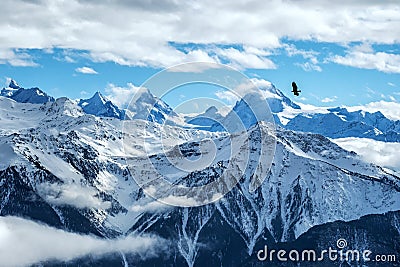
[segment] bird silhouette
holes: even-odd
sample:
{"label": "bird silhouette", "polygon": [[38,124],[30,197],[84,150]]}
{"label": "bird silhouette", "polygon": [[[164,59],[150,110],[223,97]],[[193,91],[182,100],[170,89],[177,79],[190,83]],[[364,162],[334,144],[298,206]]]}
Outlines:
{"label": "bird silhouette", "polygon": [[298,90],[297,84],[294,82],[292,82],[292,86],[293,90],[292,89],[291,93],[292,91],[295,96],[299,96],[299,92],[301,92],[301,90]]}

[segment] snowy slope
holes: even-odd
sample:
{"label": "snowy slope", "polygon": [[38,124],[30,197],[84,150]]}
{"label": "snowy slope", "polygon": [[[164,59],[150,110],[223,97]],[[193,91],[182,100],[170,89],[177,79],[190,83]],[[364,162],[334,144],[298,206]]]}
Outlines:
{"label": "snowy slope", "polygon": [[[248,247],[250,254],[255,243],[265,231],[269,231],[276,241],[286,241],[295,239],[312,227],[318,225],[338,220],[347,221],[357,219],[364,215],[384,212],[392,210],[400,210],[400,182],[399,177],[394,176],[377,166],[362,161],[356,154],[345,151],[322,136],[313,134],[305,134],[279,129],[277,135],[277,148],[272,165],[271,171],[262,185],[254,194],[248,191],[251,177],[245,174],[244,179],[240,181],[239,186],[235,188],[216,204],[217,211],[243,238]],[[176,183],[181,182],[185,183],[192,182],[196,184],[202,183],[220,171],[227,167],[229,154],[224,153],[225,141],[221,139],[216,142],[220,148],[212,168],[195,171],[200,176],[192,175],[188,176],[184,173],[174,177]],[[251,153],[257,156],[260,140],[257,136],[250,133],[252,146],[256,149]],[[157,161],[159,168],[168,173],[169,163],[161,156]],[[144,173],[149,170],[143,164]],[[274,221],[279,221],[279,225],[275,225]],[[138,170],[138,175],[145,175]],[[249,169],[255,168],[250,165]],[[187,180],[189,177],[194,180]]]}

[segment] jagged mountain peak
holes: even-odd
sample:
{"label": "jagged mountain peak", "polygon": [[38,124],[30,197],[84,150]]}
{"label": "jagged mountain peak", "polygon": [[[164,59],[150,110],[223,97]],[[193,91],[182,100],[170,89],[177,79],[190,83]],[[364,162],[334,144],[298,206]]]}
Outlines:
{"label": "jagged mountain peak", "polygon": [[91,98],[87,99],[81,99],[78,104],[83,110],[85,113],[90,114],[97,116],[108,117],[112,117],[120,119],[124,119],[124,112],[122,111],[114,104],[107,98],[97,91]]}
{"label": "jagged mountain peak", "polygon": [[134,102],[141,100],[141,101],[148,102],[154,102],[158,99],[150,92],[150,90],[144,87],[140,87],[136,92],[132,100]]}
{"label": "jagged mountain peak", "polygon": [[93,95],[92,99],[95,99],[103,103],[104,104],[109,101],[111,101],[107,99],[107,98],[98,91]]}
{"label": "jagged mountain peak", "polygon": [[14,89],[19,89],[21,88],[17,82],[15,80],[11,79],[11,80],[8,87]]}
{"label": "jagged mountain peak", "polygon": [[104,104],[109,101],[109,100],[98,91],[90,98],[88,99],[84,99],[80,100],[84,103],[81,105],[90,104],[88,103]]}
{"label": "jagged mountain peak", "polygon": [[170,119],[178,118],[178,116],[173,110],[170,106],[161,99],[155,96],[146,88],[142,87],[136,92],[127,108],[127,114],[133,119],[138,119],[147,120],[153,122],[162,123]]}
{"label": "jagged mountain peak", "polygon": [[[271,111],[276,121],[281,125],[280,115],[287,110],[299,110],[302,108],[295,103],[269,81],[257,79],[251,79],[250,82],[242,85],[237,88],[237,92],[242,98],[237,101],[231,111],[221,119],[222,123],[213,124],[216,122],[209,119],[208,121],[191,119],[189,123],[198,125],[203,127],[208,125],[212,131],[223,131],[222,125],[227,125],[233,129],[238,128],[231,125],[235,118],[239,117],[246,129],[247,129],[259,121],[264,120],[271,121],[271,116],[270,111]],[[212,110],[204,112],[202,115],[209,115]],[[254,111],[260,115],[255,118]],[[265,104],[265,101],[268,105],[268,108]]]}
{"label": "jagged mountain peak", "polygon": [[54,102],[55,100],[54,98],[50,96],[39,88],[37,87],[30,88],[26,89],[19,86],[15,80],[11,80],[9,87],[5,88],[3,88],[0,94],[2,96],[4,96],[12,99],[18,102],[22,103],[26,103],[41,104],[49,102]]}
{"label": "jagged mountain peak", "polygon": [[290,107],[296,109],[300,109],[300,106],[295,103],[289,98],[280,90],[276,88],[274,84],[270,82],[265,80],[255,79],[251,79],[251,82],[261,91],[263,96],[267,101],[269,105],[271,110],[273,113],[277,113],[283,111],[286,107]]}

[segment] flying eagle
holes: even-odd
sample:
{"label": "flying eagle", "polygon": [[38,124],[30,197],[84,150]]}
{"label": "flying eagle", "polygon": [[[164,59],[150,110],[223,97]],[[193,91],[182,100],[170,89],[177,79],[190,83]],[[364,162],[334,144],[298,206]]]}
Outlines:
{"label": "flying eagle", "polygon": [[297,84],[294,82],[292,82],[292,86],[293,90],[292,89],[291,93],[292,91],[295,96],[299,96],[299,92],[301,92],[301,90],[298,90]]}

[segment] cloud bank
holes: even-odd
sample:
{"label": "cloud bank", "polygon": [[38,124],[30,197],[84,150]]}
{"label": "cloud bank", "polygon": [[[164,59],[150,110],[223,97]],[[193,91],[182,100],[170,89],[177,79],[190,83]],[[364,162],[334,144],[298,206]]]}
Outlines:
{"label": "cloud bank", "polygon": [[366,161],[382,166],[388,167],[400,170],[400,161],[398,157],[398,152],[400,149],[400,143],[393,143],[378,141],[370,139],[364,138],[357,138],[352,137],[348,138],[333,139],[332,141],[347,150],[356,152],[358,154]]}
{"label": "cloud bank", "polygon": [[106,209],[111,207],[111,203],[102,201],[97,195],[97,191],[93,188],[87,186],[83,186],[75,184],[50,184],[45,183],[37,185],[38,192],[50,203],[61,206],[66,205],[73,206],[80,209],[89,208],[102,209]]}
{"label": "cloud bank", "polygon": [[135,86],[135,85],[131,83],[126,83],[128,84],[124,87],[115,85],[110,83],[105,89],[107,96],[111,101],[119,107],[120,107],[124,108],[128,106],[130,102],[135,95],[141,88],[140,86]]}
{"label": "cloud bank", "polygon": [[89,255],[100,256],[110,253],[132,253],[144,258],[153,257],[163,250],[165,244],[163,240],[155,237],[142,237],[128,236],[123,238],[107,240],[88,235],[81,235],[64,231],[31,221],[17,217],[0,217],[0,255],[1,265],[13,267],[26,266],[50,260],[68,261]]}
{"label": "cloud bank", "polygon": [[[137,0],[133,1],[53,0],[24,1],[3,0],[2,5],[2,15],[0,19],[0,63],[6,63],[16,66],[31,66],[37,64],[25,49],[48,49],[59,48],[80,51],[95,62],[110,61],[126,65],[163,67],[190,61],[206,61],[210,62],[227,61],[226,63],[244,68],[275,68],[276,64],[270,59],[265,51],[281,47],[283,39],[347,44],[355,42],[375,44],[398,44],[400,40],[400,8],[396,0],[373,1],[283,0],[261,1],[193,1],[177,2],[172,0],[154,1]],[[371,53],[367,55],[351,53],[345,56],[332,56],[332,61],[340,64],[365,66],[371,62],[382,71],[397,72],[397,58],[385,53]],[[299,55],[310,61],[300,66],[307,70],[320,70],[314,54],[301,50]],[[183,50],[171,44],[201,44],[206,48]],[[71,55],[66,55],[65,60],[71,63]],[[361,59],[360,63],[352,63],[356,59]],[[389,64],[379,64],[383,60]],[[244,47],[237,50],[236,45]]]}
{"label": "cloud bank", "polygon": [[337,55],[332,57],[329,59],[335,63],[348,66],[365,69],[374,69],[378,70],[382,72],[391,73],[400,73],[400,55],[391,53],[381,52],[376,52],[370,51],[366,52],[362,51],[352,50],[346,53],[346,55],[342,56]]}

